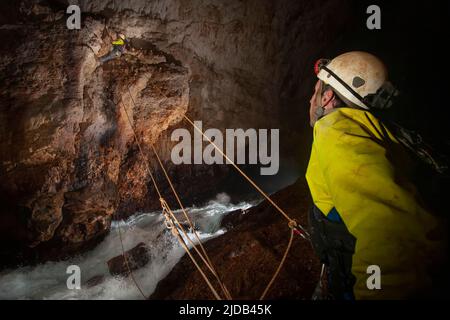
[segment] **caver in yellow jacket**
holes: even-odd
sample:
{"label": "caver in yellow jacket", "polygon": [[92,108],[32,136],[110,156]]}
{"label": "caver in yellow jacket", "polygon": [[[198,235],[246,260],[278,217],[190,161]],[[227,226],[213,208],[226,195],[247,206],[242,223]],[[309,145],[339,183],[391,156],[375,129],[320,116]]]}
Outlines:
{"label": "caver in yellow jacket", "polygon": [[[355,299],[389,299],[406,298],[427,292],[431,284],[429,265],[441,249],[439,240],[435,239],[438,221],[421,206],[414,187],[408,180],[408,158],[403,148],[389,131],[369,112],[351,108],[338,108],[315,123],[314,130],[314,140],[309,164],[306,176],[315,206],[326,216],[331,212],[339,215],[351,235],[356,239],[353,254],[351,258],[351,273],[357,279],[352,289]],[[381,290],[368,290],[366,282],[369,276],[368,267],[372,265],[379,265],[381,273]]]}
{"label": "caver in yellow jacket", "polygon": [[125,45],[125,41],[122,39],[120,38],[112,42],[112,45],[120,46],[124,46]]}

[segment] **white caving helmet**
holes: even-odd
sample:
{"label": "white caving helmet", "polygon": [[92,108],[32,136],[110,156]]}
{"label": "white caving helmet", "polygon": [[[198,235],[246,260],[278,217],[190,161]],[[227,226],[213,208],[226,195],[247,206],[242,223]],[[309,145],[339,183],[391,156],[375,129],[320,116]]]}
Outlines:
{"label": "white caving helmet", "polygon": [[331,60],[320,59],[316,62],[315,69],[318,78],[326,84],[331,86],[336,93],[355,105],[361,108],[368,110],[370,107],[364,99],[369,95],[376,94],[379,89],[387,82],[387,70],[382,61],[373,55],[365,52],[355,51],[342,54]]}
{"label": "white caving helmet", "polygon": [[122,33],[120,33],[118,34],[119,38],[121,38],[122,40],[126,40],[126,36]]}

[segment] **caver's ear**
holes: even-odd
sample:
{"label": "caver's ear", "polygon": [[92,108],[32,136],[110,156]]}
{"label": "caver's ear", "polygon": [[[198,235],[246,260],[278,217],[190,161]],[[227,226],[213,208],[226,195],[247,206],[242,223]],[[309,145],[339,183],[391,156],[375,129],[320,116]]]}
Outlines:
{"label": "caver's ear", "polygon": [[332,102],[335,96],[335,94],[331,88],[328,88],[322,93],[321,104],[323,108],[327,109],[331,109],[335,106],[334,105]]}
{"label": "caver's ear", "polygon": [[325,90],[322,94],[322,102],[326,102],[325,103],[329,101],[329,100],[333,98],[334,94],[334,93],[331,88],[329,88]]}

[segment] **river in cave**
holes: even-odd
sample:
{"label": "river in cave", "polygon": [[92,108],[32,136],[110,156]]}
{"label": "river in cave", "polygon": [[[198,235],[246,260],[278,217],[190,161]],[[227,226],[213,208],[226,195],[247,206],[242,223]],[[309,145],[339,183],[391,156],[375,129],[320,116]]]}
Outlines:
{"label": "river in cave", "polygon": [[[149,249],[150,262],[144,267],[134,271],[133,274],[137,282],[147,296],[151,295],[159,281],[167,275],[183,255],[184,251],[174,236],[166,229],[163,216],[160,211],[144,213],[137,213],[125,220],[113,222],[110,233],[101,243],[92,250],[68,260],[56,262],[48,262],[41,264],[6,270],[0,273],[0,299],[143,299],[130,277],[121,277],[109,275],[107,260],[122,254],[118,224],[121,224],[122,235],[125,251],[141,243],[146,244]],[[222,193],[202,207],[189,207],[187,211],[195,223],[200,239],[206,241],[223,234],[227,231],[221,227],[222,218],[228,213],[238,210],[245,210],[255,204],[249,202],[231,203],[229,198],[226,194]],[[78,265],[81,270],[81,289],[67,289],[67,281],[69,275],[66,271],[69,265]],[[87,282],[94,277],[101,280],[99,284],[90,286]],[[189,235],[194,242],[194,234],[190,231]],[[182,214],[178,210],[174,214]]]}

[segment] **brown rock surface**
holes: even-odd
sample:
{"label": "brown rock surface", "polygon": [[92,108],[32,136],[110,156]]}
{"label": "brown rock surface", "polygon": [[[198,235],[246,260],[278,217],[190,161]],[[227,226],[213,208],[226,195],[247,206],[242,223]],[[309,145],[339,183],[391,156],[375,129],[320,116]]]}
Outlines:
{"label": "brown rock surface", "polygon": [[[144,162],[136,153],[136,145],[124,111],[126,107],[144,147],[148,149],[167,128],[180,120],[187,109],[189,92],[187,70],[174,64],[143,64],[131,57],[98,67],[92,48],[84,43],[100,46],[103,25],[88,18],[85,27],[75,39],[64,26],[44,23],[37,29],[21,30],[22,40],[16,49],[1,58],[2,68],[13,69],[14,77],[3,77],[1,94],[2,110],[0,116],[1,186],[3,208],[2,218],[12,223],[17,236],[17,229],[22,229],[26,239],[20,239],[33,248],[48,242],[65,247],[69,251],[78,250],[87,243],[100,237],[108,231],[112,215],[119,205],[126,206],[126,202],[144,202],[148,191]],[[52,40],[40,38],[52,33]],[[137,104],[131,102],[130,92]]]}
{"label": "brown rock surface", "polygon": [[148,253],[148,248],[144,243],[140,243],[133,248],[127,251],[123,254],[110,259],[107,262],[110,274],[116,276],[128,276],[130,271],[136,270],[144,266],[148,263],[150,259]]}
{"label": "brown rock surface", "polygon": [[92,277],[88,280],[87,280],[85,284],[87,288],[91,288],[101,284],[104,282],[105,278],[103,275],[98,275],[93,277]]}
{"label": "brown rock surface", "polygon": [[[281,260],[289,240],[289,229],[286,222],[271,205],[264,201],[259,205],[250,209],[243,215],[238,211],[225,218],[222,224],[232,228],[222,236],[206,242],[205,247],[217,270],[234,299],[258,299],[273,275]],[[266,298],[271,299],[310,299],[318,280],[320,271],[320,264],[314,253],[310,243],[299,236],[295,236],[292,248],[284,266]],[[205,282],[186,254],[169,274],[166,278],[159,283],[150,299],[214,299]],[[301,224],[307,227],[307,212],[310,201],[304,181],[300,180],[297,183],[273,195],[272,199]]]}

